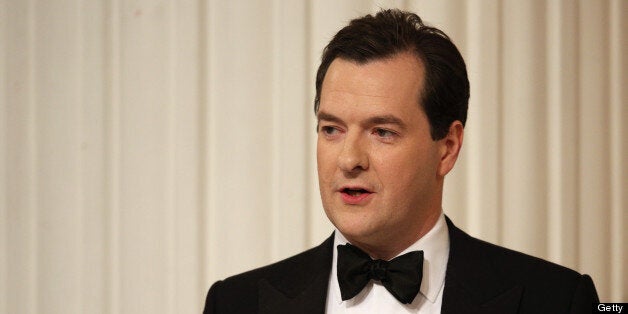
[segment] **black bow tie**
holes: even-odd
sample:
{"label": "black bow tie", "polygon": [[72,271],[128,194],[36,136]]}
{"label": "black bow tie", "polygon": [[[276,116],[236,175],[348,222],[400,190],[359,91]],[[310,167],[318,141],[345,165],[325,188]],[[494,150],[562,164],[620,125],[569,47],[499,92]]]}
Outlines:
{"label": "black bow tie", "polygon": [[397,257],[389,261],[379,260],[373,260],[365,252],[354,246],[349,244],[345,245],[338,245],[337,275],[341,291],[342,301],[354,298],[366,285],[371,279],[379,281],[396,299],[405,304],[409,304],[413,301],[420,289],[422,277],[423,251],[413,251]]}

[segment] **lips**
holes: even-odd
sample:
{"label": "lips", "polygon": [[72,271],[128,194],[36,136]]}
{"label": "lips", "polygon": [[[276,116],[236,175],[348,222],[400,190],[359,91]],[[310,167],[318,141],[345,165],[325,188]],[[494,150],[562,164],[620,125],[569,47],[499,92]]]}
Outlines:
{"label": "lips", "polygon": [[344,203],[351,205],[358,205],[366,203],[370,198],[373,193],[372,191],[364,187],[358,186],[346,186],[339,189],[342,199]]}

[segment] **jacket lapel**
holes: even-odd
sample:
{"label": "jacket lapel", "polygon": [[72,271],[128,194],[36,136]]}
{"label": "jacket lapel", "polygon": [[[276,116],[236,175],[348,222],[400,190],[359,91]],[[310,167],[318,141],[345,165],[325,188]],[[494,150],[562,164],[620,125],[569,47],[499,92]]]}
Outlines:
{"label": "jacket lapel", "polygon": [[459,229],[447,218],[447,222],[450,236],[450,254],[447,269],[441,314],[464,313],[500,313],[505,314],[518,312],[519,304],[523,290],[523,287],[511,282],[504,281],[497,273],[491,259],[482,248],[481,242],[471,237]]}
{"label": "jacket lapel", "polygon": [[299,256],[289,264],[285,265],[282,270],[275,275],[262,280],[258,283],[259,301],[259,313],[289,313],[320,314],[324,313],[333,253],[333,234],[320,245]]}

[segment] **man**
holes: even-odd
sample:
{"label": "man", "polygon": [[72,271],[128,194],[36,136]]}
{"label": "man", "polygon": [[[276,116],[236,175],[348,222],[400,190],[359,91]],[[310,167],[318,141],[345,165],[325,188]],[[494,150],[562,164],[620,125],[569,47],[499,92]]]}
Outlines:
{"label": "man", "polygon": [[320,246],[280,262],[217,282],[209,289],[204,313],[589,313],[598,296],[591,278],[560,266],[472,238],[454,226],[442,211],[443,178],[453,168],[462,145],[469,95],[469,85],[464,61],[454,44],[440,30],[425,26],[417,15],[397,10],[386,10],[354,20],[338,32],[325,49],[316,79],[315,111],[318,121],[317,163],[321,197],[326,214],[337,230]]}

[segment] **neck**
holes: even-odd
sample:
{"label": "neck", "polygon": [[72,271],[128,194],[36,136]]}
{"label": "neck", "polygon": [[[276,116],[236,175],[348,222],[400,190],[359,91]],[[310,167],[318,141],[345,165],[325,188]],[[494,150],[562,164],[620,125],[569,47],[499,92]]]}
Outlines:
{"label": "neck", "polygon": [[378,237],[375,239],[354,239],[343,235],[351,244],[356,246],[368,254],[373,259],[391,260],[424,236],[434,227],[440,216],[441,212],[440,211],[425,218],[414,232],[403,234],[387,235],[384,237]]}

